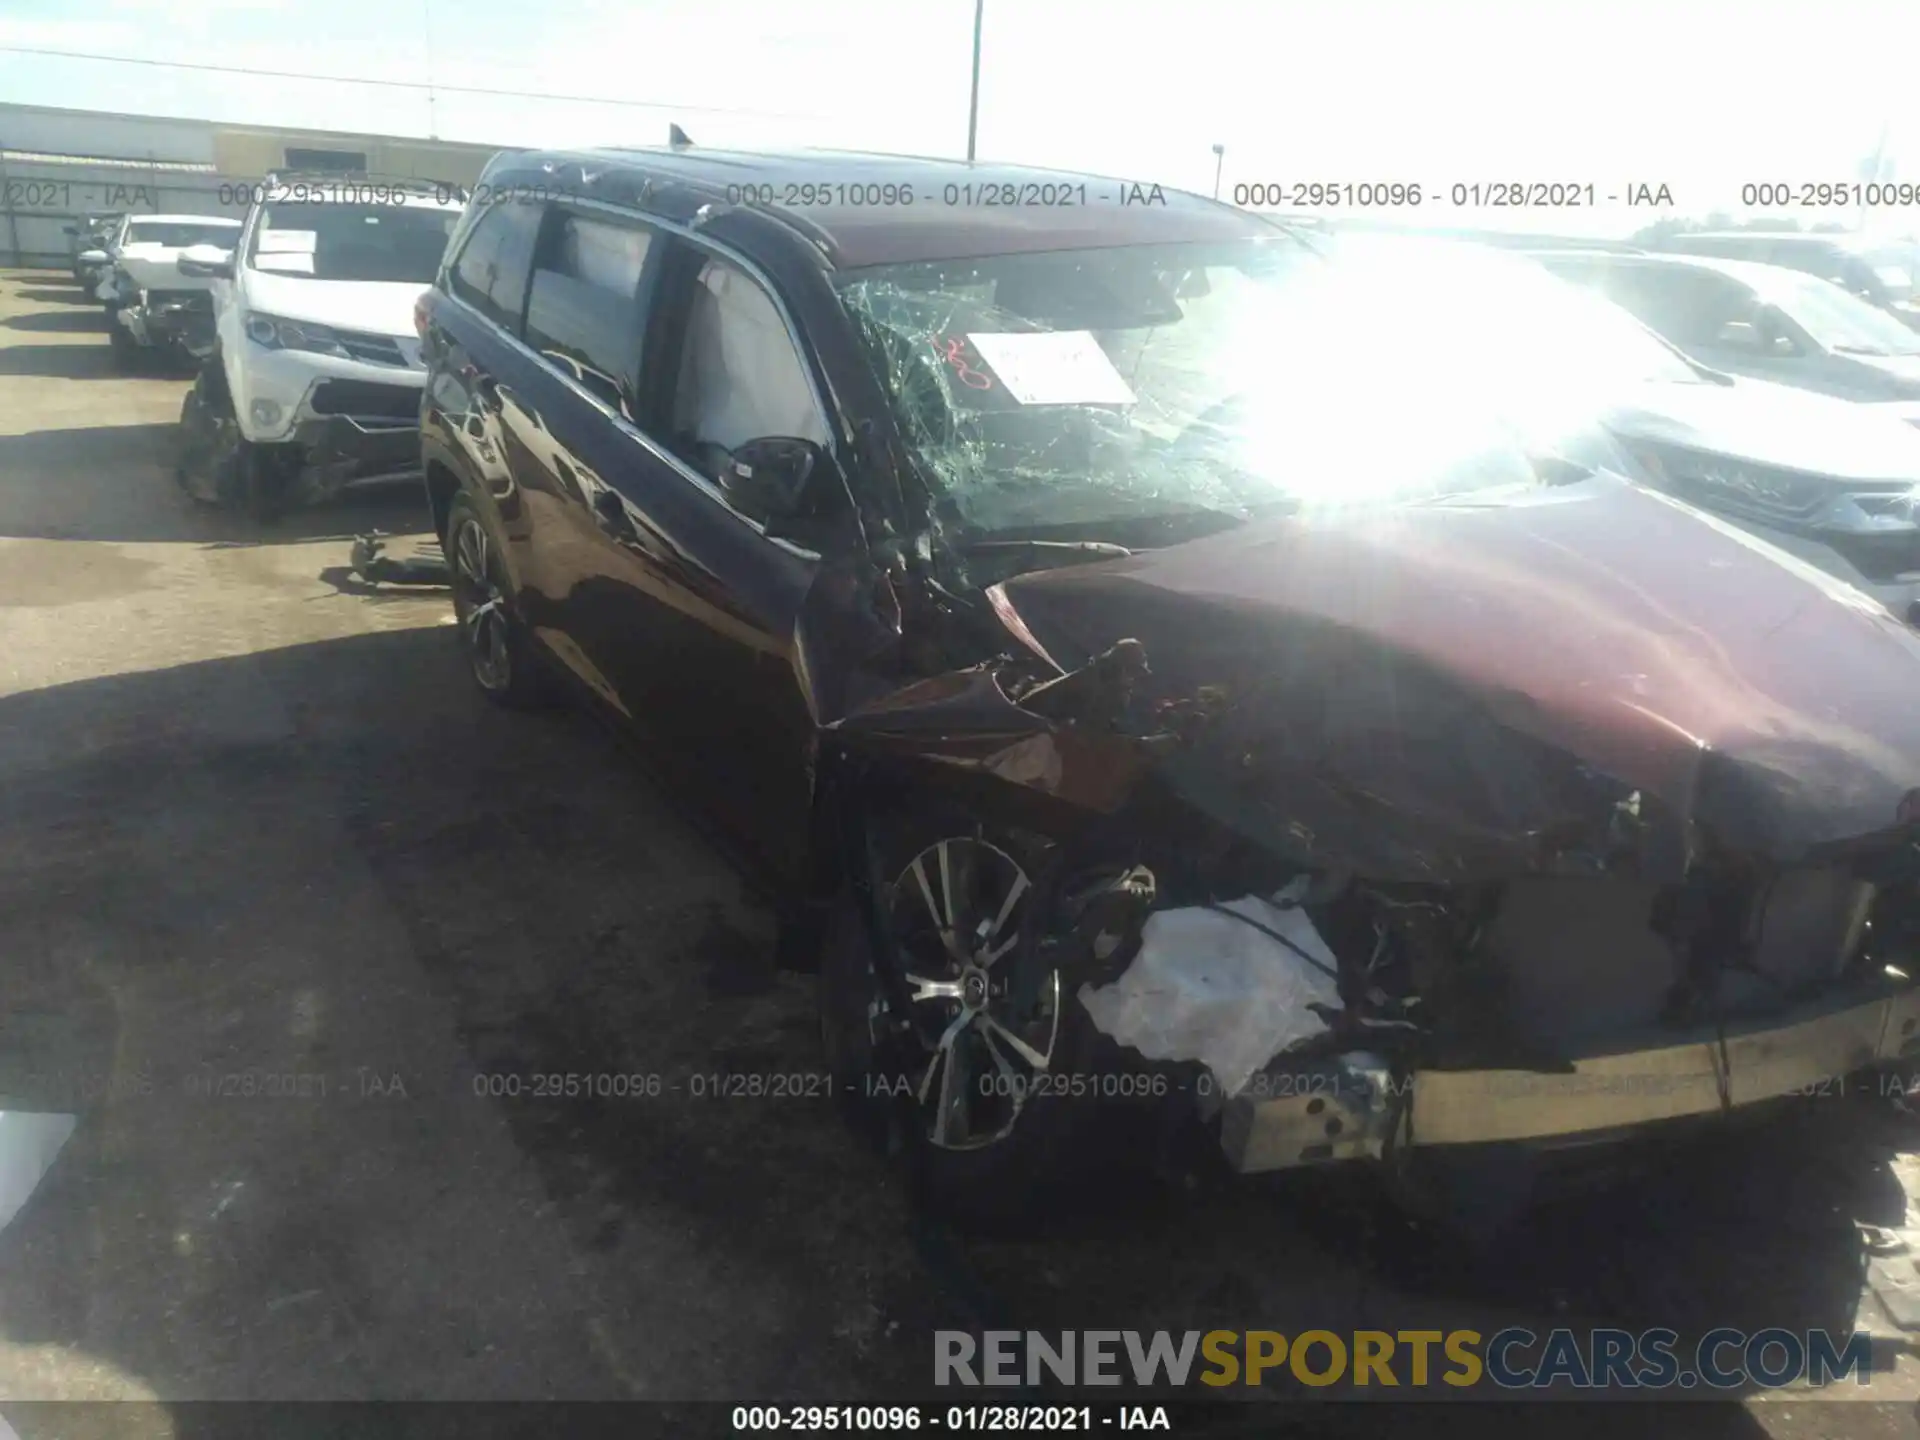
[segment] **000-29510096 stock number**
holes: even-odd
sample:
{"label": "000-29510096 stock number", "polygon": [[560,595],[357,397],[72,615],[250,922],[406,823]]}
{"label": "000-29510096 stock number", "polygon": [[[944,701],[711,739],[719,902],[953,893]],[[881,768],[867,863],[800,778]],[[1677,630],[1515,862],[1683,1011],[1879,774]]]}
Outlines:
{"label": "000-29510096 stock number", "polygon": [[1740,188],[1741,205],[1755,208],[1904,207],[1920,205],[1920,182],[1798,182],[1748,182]]}

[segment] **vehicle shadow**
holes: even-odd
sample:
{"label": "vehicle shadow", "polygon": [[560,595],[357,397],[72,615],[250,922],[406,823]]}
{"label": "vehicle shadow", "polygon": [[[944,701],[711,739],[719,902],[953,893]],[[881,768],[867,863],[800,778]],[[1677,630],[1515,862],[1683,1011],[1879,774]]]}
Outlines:
{"label": "vehicle shadow", "polygon": [[99,308],[100,302],[91,291],[76,282],[70,286],[59,288],[22,288],[14,292],[15,298],[27,301]]}
{"label": "vehicle shadow", "polygon": [[20,331],[50,333],[105,332],[109,323],[104,311],[97,308],[91,311],[76,309],[33,313],[9,316],[0,321],[8,328]]}
{"label": "vehicle shadow", "polygon": [[[432,519],[421,487],[404,482],[349,492],[335,503],[289,513],[265,524],[191,500],[173,478],[178,428],[173,422],[44,430],[0,438],[0,536],[127,543],[194,542],[224,547],[270,545],[326,539],[346,540],[373,529],[402,534],[429,530]],[[20,351],[0,349],[0,362]],[[87,354],[95,347],[69,347]]]}
{"label": "vehicle shadow", "polygon": [[128,378],[119,368],[108,344],[35,344],[0,347],[0,376],[79,380]]}

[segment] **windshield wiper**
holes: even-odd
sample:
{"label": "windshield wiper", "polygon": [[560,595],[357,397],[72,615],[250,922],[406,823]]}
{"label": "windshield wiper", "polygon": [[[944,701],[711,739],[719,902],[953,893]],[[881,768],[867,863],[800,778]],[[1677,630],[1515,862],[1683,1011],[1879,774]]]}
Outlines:
{"label": "windshield wiper", "polygon": [[1897,353],[1916,353],[1914,352],[1895,352],[1879,347],[1856,345],[1836,344],[1830,347],[1836,353],[1874,357],[1887,357]]}

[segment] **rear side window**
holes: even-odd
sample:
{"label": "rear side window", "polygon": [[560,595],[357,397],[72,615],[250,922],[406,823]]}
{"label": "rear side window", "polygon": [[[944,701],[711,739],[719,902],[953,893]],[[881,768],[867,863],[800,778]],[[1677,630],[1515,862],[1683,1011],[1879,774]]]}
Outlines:
{"label": "rear side window", "polygon": [[638,289],[652,235],[645,227],[556,211],[550,218],[534,270],[527,308],[526,340],[547,359],[629,420],[634,418],[640,341]]}
{"label": "rear side window", "polygon": [[544,211],[541,205],[519,201],[501,201],[482,215],[469,235],[448,277],[450,292],[514,335],[518,336],[535,245]]}

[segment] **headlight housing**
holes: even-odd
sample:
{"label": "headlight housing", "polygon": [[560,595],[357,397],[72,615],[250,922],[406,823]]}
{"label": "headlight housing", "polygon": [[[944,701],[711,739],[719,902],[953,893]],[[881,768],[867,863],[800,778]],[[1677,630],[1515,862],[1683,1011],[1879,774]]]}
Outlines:
{"label": "headlight housing", "polygon": [[1625,442],[1632,455],[1662,484],[1679,495],[1711,509],[1733,510],[1770,518],[1805,518],[1832,501],[1832,483],[1821,477],[1671,445],[1631,440]]}
{"label": "headlight housing", "polygon": [[349,354],[333,330],[326,326],[311,322],[286,319],[254,311],[246,317],[244,328],[249,340],[267,349],[293,350],[349,358]]}

